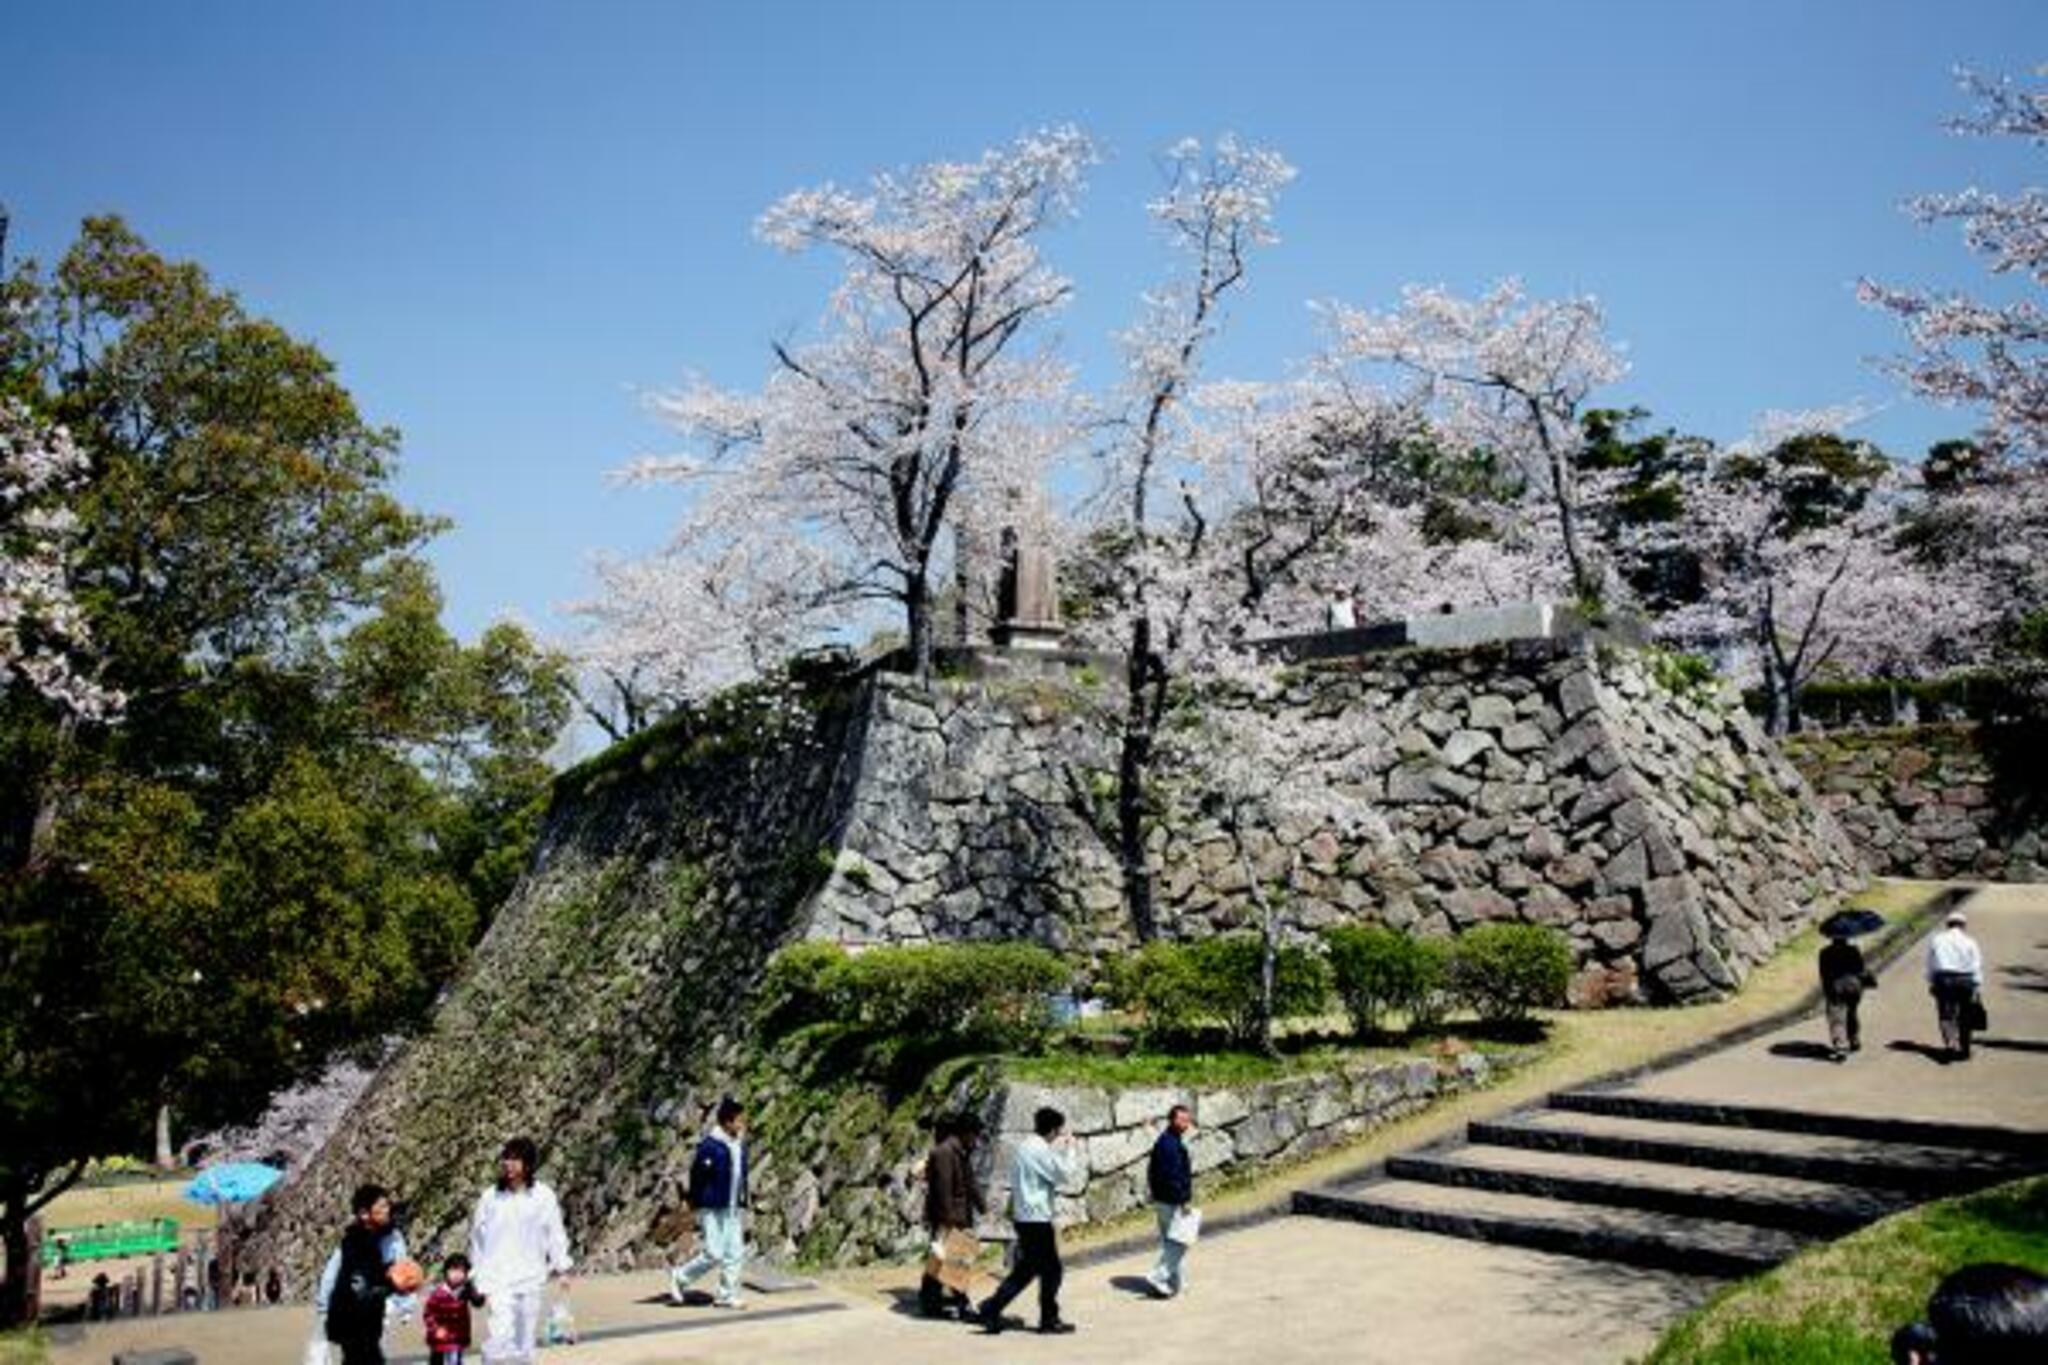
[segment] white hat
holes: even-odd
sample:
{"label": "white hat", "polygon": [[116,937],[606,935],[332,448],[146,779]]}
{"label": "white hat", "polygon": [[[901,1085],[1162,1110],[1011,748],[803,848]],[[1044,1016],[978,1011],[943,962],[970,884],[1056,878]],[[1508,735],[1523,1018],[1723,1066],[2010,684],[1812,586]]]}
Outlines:
{"label": "white hat", "polygon": [[1967,923],[1967,917],[1964,911],[1960,908],[1949,911],[1945,922],[1950,925],[1962,925]]}

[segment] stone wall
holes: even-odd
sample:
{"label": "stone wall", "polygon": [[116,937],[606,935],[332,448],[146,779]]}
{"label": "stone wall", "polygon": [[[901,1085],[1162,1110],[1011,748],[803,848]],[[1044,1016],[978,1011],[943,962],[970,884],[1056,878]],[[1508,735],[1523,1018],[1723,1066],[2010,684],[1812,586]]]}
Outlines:
{"label": "stone wall", "polygon": [[1201,1198],[1219,1182],[1310,1156],[1353,1139],[1455,1093],[1488,1085],[1534,1055],[1522,1052],[1484,1053],[1469,1051],[1450,1056],[1350,1062],[1330,1071],[1240,1086],[1199,1088],[1141,1087],[1118,1089],[1012,1081],[996,1094],[987,1111],[989,1130],[998,1139],[983,1149],[990,1210],[1005,1210],[1010,1152],[1031,1130],[1036,1109],[1049,1105],[1065,1114],[1076,1143],[1085,1182],[1060,1198],[1057,1216],[1064,1225],[1106,1221],[1148,1203],[1146,1160],[1172,1104],[1188,1104],[1198,1127],[1188,1144]]}
{"label": "stone wall", "polygon": [[[974,1102],[982,1081],[847,1083],[843,1068],[770,1056],[752,1030],[752,1006],[768,956],[804,935],[859,943],[1030,937],[1097,959],[1131,942],[1103,836],[1117,705],[1112,672],[1078,659],[1051,672],[942,683],[928,694],[892,677],[814,691],[802,705],[765,695],[659,725],[562,778],[532,867],[424,1032],[378,1075],[323,1151],[263,1204],[243,1265],[279,1269],[302,1294],[359,1180],[385,1181],[409,1204],[414,1245],[429,1256],[461,1246],[470,1207],[506,1136],[540,1138],[580,1256],[595,1268],[658,1263],[688,1236],[681,1192],[692,1146],[721,1094],[745,1091],[762,1105],[758,1235],[769,1250],[842,1263],[903,1250],[916,1214],[917,1117],[934,1105]],[[1350,845],[1317,826],[1247,830],[1243,851],[1262,875],[1291,875],[1290,932],[1371,918],[1437,935],[1501,917],[1558,924],[1575,945],[1580,999],[1695,996],[1725,987],[1860,876],[1847,843],[1795,773],[1743,715],[1720,698],[1664,688],[1646,658],[1552,640],[1459,651],[1404,650],[1300,670],[1282,711],[1358,708],[1369,741],[1318,760],[1328,782],[1362,789],[1385,815],[1381,832]],[[1193,937],[1248,922],[1236,840],[1203,817],[1201,792],[1169,785],[1170,807],[1153,844],[1165,932]],[[1240,1122],[1211,1118],[1235,1161],[1296,1154],[1375,1118],[1390,1079],[1346,1073],[1318,1098],[1305,1080],[1262,1095]],[[1137,1139],[1104,1127],[1097,1208],[1127,1197],[1118,1153]]]}
{"label": "stone wall", "polygon": [[[1272,722],[1344,708],[1364,713],[1362,745],[1315,760],[1329,787],[1363,795],[1385,818],[1381,832],[1348,840],[1315,821],[1232,833],[1204,812],[1203,793],[1165,776],[1170,807],[1151,843],[1162,933],[1191,938],[1251,924],[1246,862],[1261,880],[1288,879],[1287,929],[1300,935],[1343,921],[1374,920],[1436,936],[1495,919],[1553,924],[1569,934],[1577,960],[1576,1000],[1693,999],[1724,990],[1862,878],[1853,850],[1797,774],[1728,695],[1657,682],[1656,656],[1542,639],[1456,651],[1398,650],[1300,670]],[[1029,938],[1098,956],[1132,943],[1103,829],[1112,777],[1114,694],[1088,680],[948,684],[929,696],[898,680],[880,683],[864,764],[834,871],[815,898],[809,934],[852,944],[982,937]]]}
{"label": "stone wall", "polygon": [[1991,727],[1962,723],[1793,735],[1783,747],[1876,873],[1934,879],[1969,878],[2016,881],[2048,881],[2048,746],[2039,727]]}

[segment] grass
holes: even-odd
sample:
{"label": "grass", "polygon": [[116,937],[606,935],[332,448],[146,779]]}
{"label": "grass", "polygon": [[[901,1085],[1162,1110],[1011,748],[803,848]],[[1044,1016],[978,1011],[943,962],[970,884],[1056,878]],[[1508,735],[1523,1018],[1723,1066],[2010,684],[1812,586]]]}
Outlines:
{"label": "grass", "polygon": [[2003,1261],[2048,1270],[2048,1177],[2035,1177],[1978,1194],[1931,1204],[1885,1219],[1842,1240],[1807,1251],[1762,1276],[1728,1288],[1672,1328],[1647,1359],[1647,1365],[1859,1365],[1885,1360],[1889,1335],[1898,1325],[1924,1317],[1927,1298],[1944,1274],[1970,1262]]}
{"label": "grass", "polygon": [[213,1209],[182,1199],[181,1191],[189,1177],[170,1179],[125,1181],[98,1186],[78,1186],[63,1193],[41,1214],[46,1227],[61,1228],[108,1222],[172,1218],[184,1229],[197,1226],[211,1227],[216,1219]]}
{"label": "grass", "polygon": [[39,1328],[31,1327],[22,1331],[0,1333],[0,1365],[46,1365],[48,1358],[46,1338]]}
{"label": "grass", "polygon": [[1137,1053],[1123,1057],[1065,1051],[1005,1063],[1006,1076],[1041,1084],[1088,1085],[1115,1088],[1158,1086],[1199,1088],[1249,1085],[1295,1075],[1326,1072],[1350,1064],[1394,1061],[1440,1051],[1515,1051],[1529,1046],[1490,1039],[1453,1034],[1421,1037],[1410,1042],[1369,1045],[1324,1043],[1270,1057],[1253,1053],[1226,1051],[1183,1054]]}

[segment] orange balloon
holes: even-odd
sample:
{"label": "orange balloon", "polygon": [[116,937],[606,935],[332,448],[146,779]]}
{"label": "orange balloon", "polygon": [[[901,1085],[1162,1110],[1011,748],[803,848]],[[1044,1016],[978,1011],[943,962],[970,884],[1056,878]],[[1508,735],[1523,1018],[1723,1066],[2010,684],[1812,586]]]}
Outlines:
{"label": "orange balloon", "polygon": [[424,1282],[424,1273],[418,1262],[409,1258],[401,1258],[390,1265],[388,1273],[388,1279],[395,1289],[402,1293],[410,1293],[418,1289]]}

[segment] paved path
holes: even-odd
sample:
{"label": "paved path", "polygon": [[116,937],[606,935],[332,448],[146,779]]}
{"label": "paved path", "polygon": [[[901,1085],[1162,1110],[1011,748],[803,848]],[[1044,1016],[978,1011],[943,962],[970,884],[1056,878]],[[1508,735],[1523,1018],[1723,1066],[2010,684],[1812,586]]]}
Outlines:
{"label": "paved path", "polygon": [[[1081,1332],[1058,1340],[1019,1333],[988,1341],[962,1327],[922,1322],[895,1307],[915,1273],[793,1294],[759,1297],[745,1316],[663,1306],[659,1275],[607,1277],[578,1287],[579,1312],[586,1322],[646,1331],[545,1353],[551,1365],[679,1365],[698,1361],[815,1362],[1098,1361],[1361,1362],[1365,1365],[1463,1365],[1524,1360],[1566,1365],[1613,1365],[1643,1352],[1669,1321],[1719,1287],[1714,1281],[1425,1234],[1293,1217],[1213,1238],[1193,1253],[1194,1289],[1179,1302],[1158,1304],[1131,1291],[1148,1258],[1132,1257],[1070,1271],[1064,1301]],[[1994,1026],[1976,1061],[1944,1068],[1910,1047],[1935,1041],[1932,1007],[1920,983],[1918,948],[1891,969],[1865,1006],[1865,1051],[1843,1067],[1812,1059],[1825,1028],[1811,1020],[1640,1083],[1644,1092],[1745,1103],[2048,1128],[2048,888],[1989,888],[1972,902],[1972,924],[1993,967],[1986,1000]],[[53,1365],[101,1365],[126,1345],[178,1342],[194,1347],[204,1365],[286,1365],[300,1358],[311,1313],[297,1307],[119,1324],[93,1331],[89,1343],[59,1341]]]}
{"label": "paved path", "polygon": [[1819,1014],[1750,1042],[1647,1079],[1632,1089],[1646,1095],[1795,1108],[1812,1111],[1941,1120],[2048,1131],[2048,886],[1988,886],[1966,903],[1970,931],[1983,947],[1987,966],[1984,996],[1991,1027],[1968,1064],[1942,1065],[1932,1054],[1940,1042],[1933,1004],[1924,984],[1924,948],[1917,944],[1881,975],[1879,989],[1865,995],[1862,1007],[1863,1050],[1839,1066],[1826,1059],[1827,1030]]}
{"label": "paved path", "polygon": [[[1712,1291],[1710,1282],[1440,1238],[1309,1219],[1284,1219],[1223,1236],[1197,1248],[1189,1265],[1196,1282],[1184,1298],[1165,1304],[1136,1294],[1131,1283],[1148,1265],[1142,1256],[1070,1271],[1062,1303],[1081,1331],[1056,1340],[1017,1330],[992,1341],[971,1328],[909,1317],[883,1296],[830,1290],[757,1297],[744,1315],[634,1303],[660,1292],[659,1276],[617,1276],[578,1287],[587,1315],[615,1321],[621,1306],[637,1321],[679,1324],[682,1329],[616,1338],[543,1353],[548,1365],[683,1365],[687,1362],[892,1362],[958,1365],[960,1361],[1135,1362],[1360,1362],[1366,1365],[1471,1365],[1508,1361],[1616,1363],[1648,1348],[1662,1324]],[[298,1359],[310,1313],[303,1309],[234,1312],[114,1326],[94,1332],[91,1347],[59,1346],[55,1365],[102,1365],[127,1343],[181,1343],[195,1350],[204,1365],[288,1365]]]}

